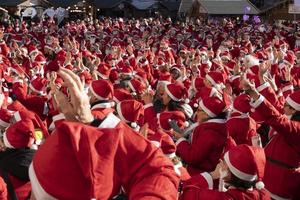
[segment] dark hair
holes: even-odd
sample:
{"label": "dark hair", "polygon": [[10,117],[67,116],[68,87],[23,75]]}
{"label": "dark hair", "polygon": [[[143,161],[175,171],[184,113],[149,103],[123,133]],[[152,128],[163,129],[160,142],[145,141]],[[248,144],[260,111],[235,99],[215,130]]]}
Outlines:
{"label": "dark hair", "polygon": [[256,181],[246,181],[242,180],[236,176],[232,173],[231,174],[230,182],[229,180],[228,182],[230,185],[235,187],[239,189],[245,189],[245,190],[255,186]]}
{"label": "dark hair", "polygon": [[221,113],[217,116],[212,119],[227,119],[228,113],[228,111],[225,111]]}
{"label": "dark hair", "polygon": [[168,111],[174,111],[181,110],[181,105],[180,107],[181,103],[182,102],[173,101],[175,100],[171,99],[168,104],[167,107]]}
{"label": "dark hair", "polygon": [[296,111],[295,115],[294,113],[291,119],[292,121],[296,121],[300,122],[300,111]]}

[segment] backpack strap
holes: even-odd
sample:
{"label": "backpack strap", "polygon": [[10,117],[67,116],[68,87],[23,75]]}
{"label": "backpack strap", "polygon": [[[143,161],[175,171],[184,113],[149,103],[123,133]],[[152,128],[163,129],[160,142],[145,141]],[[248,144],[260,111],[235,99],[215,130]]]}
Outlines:
{"label": "backpack strap", "polygon": [[0,171],[5,182],[7,186],[7,191],[8,189],[9,196],[11,200],[18,200],[18,198],[16,194],[12,184],[9,177],[8,173],[5,171],[0,167]]}

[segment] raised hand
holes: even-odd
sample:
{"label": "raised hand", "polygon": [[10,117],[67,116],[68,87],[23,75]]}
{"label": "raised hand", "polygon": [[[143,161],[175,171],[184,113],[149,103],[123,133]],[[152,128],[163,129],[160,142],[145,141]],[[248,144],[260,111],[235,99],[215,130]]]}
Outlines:
{"label": "raised hand", "polygon": [[60,112],[61,112],[65,115],[66,119],[72,121],[76,121],[88,124],[92,122],[93,120],[94,119],[90,109],[89,97],[87,95],[84,91],[84,87],[83,84],[78,76],[70,70],[62,68],[57,72],[64,81],[64,86],[68,87],[70,98],[67,98],[61,91],[57,90],[55,91],[54,95],[54,99],[56,102],[59,108]]}

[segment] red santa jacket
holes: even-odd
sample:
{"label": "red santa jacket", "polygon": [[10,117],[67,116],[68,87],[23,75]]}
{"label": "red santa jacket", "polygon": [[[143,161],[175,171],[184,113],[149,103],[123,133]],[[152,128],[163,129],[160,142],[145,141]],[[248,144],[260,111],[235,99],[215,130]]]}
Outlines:
{"label": "red santa jacket", "polygon": [[148,129],[147,139],[155,146],[162,149],[163,153],[168,157],[173,155],[174,154],[175,156],[176,147],[171,137],[167,134],[161,131],[153,131],[150,129]]}
{"label": "red santa jacket", "polygon": [[45,119],[48,112],[48,108],[47,103],[48,100],[46,96],[40,96],[32,95],[28,95],[27,92],[28,89],[26,84],[19,82],[13,84],[12,92],[16,95],[17,100],[18,100],[28,109],[34,112],[43,120]]}
{"label": "red santa jacket", "polygon": [[[121,188],[127,194],[129,199],[150,199],[155,198],[167,200],[176,200],[179,178],[174,171],[172,163],[161,153],[161,151],[121,121],[114,114],[110,113],[99,126],[100,129],[106,128],[102,132],[97,128],[77,123],[64,122],[59,125],[56,130],[46,141],[35,155],[34,159],[29,171],[30,176],[34,189],[38,186],[33,180],[37,180],[42,186],[46,192],[52,196],[61,197],[67,193],[71,199],[87,199],[87,195],[92,195],[98,199],[111,199]],[[66,178],[58,181],[49,174],[63,174],[74,175],[71,180],[86,183],[82,185],[80,189],[81,193],[74,192],[74,184],[70,184],[70,178]],[[61,143],[65,146],[58,157],[56,153]],[[56,167],[51,167],[51,162],[60,161]],[[77,166],[71,167],[65,166],[68,163],[72,163]],[[62,189],[59,189],[58,185],[62,185]],[[81,158],[79,163],[76,157]],[[54,182],[58,183],[53,185]]]}
{"label": "red santa jacket", "polygon": [[234,114],[234,112],[228,120],[227,119],[226,125],[229,135],[233,138],[237,145],[241,144],[245,144],[252,145],[252,141],[251,138],[256,135],[257,135],[256,130],[256,123],[250,116],[245,114],[241,115],[240,114],[236,115],[232,115]]}
{"label": "red santa jacket", "polygon": [[[126,124],[120,121],[114,114],[110,113],[100,125],[99,128],[116,128],[124,130],[123,141],[119,145],[118,149],[115,155],[115,159],[117,162],[114,169],[115,171],[116,179],[121,182],[122,187],[130,199],[150,198],[154,196],[160,199],[170,200],[177,199],[177,189],[179,182],[179,177],[175,172],[172,164],[167,157],[161,155],[161,150],[150,144],[150,142],[145,139]],[[137,159],[140,162],[136,162]],[[150,177],[149,174],[153,174]]]}
{"label": "red santa jacket", "polygon": [[188,164],[187,170],[192,176],[201,172],[206,171],[213,171],[218,163],[224,150],[225,144],[226,146],[227,134],[225,120],[219,119],[211,119],[206,122],[202,123],[197,127],[194,130],[191,137],[191,142],[189,142],[184,139],[179,139],[176,143],[177,149],[176,154],[183,159],[182,160]]}
{"label": "red santa jacket", "polygon": [[236,200],[270,200],[270,197],[267,191],[263,189],[264,190],[259,190],[255,189],[251,190],[245,190],[237,189],[232,187],[227,190],[226,192],[220,192],[216,190],[212,190],[213,185],[213,181],[211,176],[207,173],[206,172],[193,177],[184,184],[183,188],[183,192],[179,200]]}
{"label": "red santa jacket", "polygon": [[300,122],[292,121],[282,115],[275,109],[271,103],[266,100],[261,96],[257,102],[255,102],[256,111],[262,116],[266,124],[270,125],[277,133],[272,138],[265,148],[265,151],[267,159],[264,178],[265,188],[271,193],[271,197],[275,199],[281,199],[279,198],[290,199],[296,199],[299,197],[300,179],[300,172],[295,170],[298,168],[299,170],[300,156]]}
{"label": "red santa jacket", "polygon": [[93,106],[92,106],[91,110],[92,114],[96,119],[103,120],[109,113],[113,113],[114,111],[113,107],[112,109],[112,104],[109,102],[105,103],[98,103]]}

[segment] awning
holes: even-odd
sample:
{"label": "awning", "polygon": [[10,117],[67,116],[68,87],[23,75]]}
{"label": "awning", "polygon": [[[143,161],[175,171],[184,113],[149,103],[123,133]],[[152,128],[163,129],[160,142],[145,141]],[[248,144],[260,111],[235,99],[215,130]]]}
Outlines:
{"label": "awning", "polygon": [[163,1],[159,3],[168,10],[171,11],[178,11],[180,6],[181,1]]}
{"label": "awning", "polygon": [[132,0],[132,2],[130,4],[136,8],[136,9],[141,10],[145,10],[149,9],[155,5],[155,4],[159,2],[155,0]]}
{"label": "awning", "polygon": [[17,6],[27,0],[0,0],[0,6],[8,7],[12,7]]}
{"label": "awning", "polygon": [[51,4],[55,7],[62,7],[66,8],[66,7],[74,5],[83,0],[48,0],[50,4]]}
{"label": "awning", "polygon": [[93,0],[92,3],[95,7],[102,9],[114,8],[115,7],[126,1],[127,0]]}

